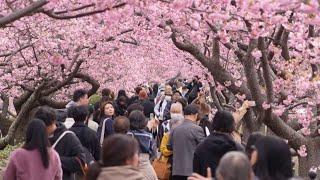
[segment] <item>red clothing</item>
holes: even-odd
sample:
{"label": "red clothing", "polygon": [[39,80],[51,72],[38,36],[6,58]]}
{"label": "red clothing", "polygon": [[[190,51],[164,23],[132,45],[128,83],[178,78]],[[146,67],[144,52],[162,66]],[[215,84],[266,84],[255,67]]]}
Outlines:
{"label": "red clothing", "polygon": [[49,165],[47,169],[44,167],[41,159],[40,152],[36,149],[31,151],[21,148],[20,148],[11,153],[8,164],[3,176],[4,180],[58,180],[62,180],[62,171],[60,159],[58,154],[54,149],[50,148],[48,149],[50,157],[49,161]]}

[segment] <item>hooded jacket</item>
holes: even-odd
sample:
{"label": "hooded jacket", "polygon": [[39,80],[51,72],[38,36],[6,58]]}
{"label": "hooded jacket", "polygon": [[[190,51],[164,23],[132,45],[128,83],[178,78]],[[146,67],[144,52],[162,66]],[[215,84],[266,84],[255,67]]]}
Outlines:
{"label": "hooded jacket", "polygon": [[97,180],[129,180],[127,179],[134,180],[146,180],[146,179],[139,170],[131,166],[114,166],[112,167],[108,167],[102,168]]}
{"label": "hooded jacket", "polygon": [[193,161],[193,171],[204,176],[206,176],[207,172],[207,168],[210,167],[212,172],[215,172],[216,169],[219,163],[219,162],[223,155],[230,151],[242,151],[241,145],[239,145],[234,141],[230,135],[222,133],[213,132],[213,133],[208,136],[203,142],[198,145],[195,151]]}
{"label": "hooded jacket", "polygon": [[[76,158],[80,159],[84,162],[85,158],[85,154],[83,149],[81,143],[75,134],[71,133],[67,133],[58,143],[55,147],[55,149],[59,155],[60,156],[63,173],[63,180],[74,180],[75,178],[75,173],[77,172],[81,172],[81,168],[80,164]],[[50,137],[49,140],[51,144],[54,144],[57,140],[62,134],[64,132],[67,130],[65,126],[61,123],[59,122],[56,124],[57,128],[54,132],[53,137]]]}

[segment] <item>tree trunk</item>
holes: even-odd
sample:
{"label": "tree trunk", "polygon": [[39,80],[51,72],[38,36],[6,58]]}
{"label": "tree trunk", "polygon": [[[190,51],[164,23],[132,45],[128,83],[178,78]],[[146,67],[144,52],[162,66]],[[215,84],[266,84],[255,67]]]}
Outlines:
{"label": "tree trunk", "polygon": [[[299,176],[306,177],[308,176],[308,171],[309,173],[310,168],[314,167],[318,167],[320,164],[320,153],[319,151],[320,147],[320,143],[319,141],[315,141],[315,139],[313,139],[309,138],[306,145],[307,151],[307,156],[305,157],[299,157]],[[318,172],[318,178],[320,175],[318,170]]]}

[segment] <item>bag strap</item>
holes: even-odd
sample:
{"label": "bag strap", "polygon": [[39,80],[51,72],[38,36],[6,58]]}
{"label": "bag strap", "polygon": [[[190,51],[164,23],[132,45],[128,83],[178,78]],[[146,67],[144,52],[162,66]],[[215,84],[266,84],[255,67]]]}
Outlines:
{"label": "bag strap", "polygon": [[67,131],[69,130],[65,131],[64,131],[55,142],[52,146],[52,148],[55,148],[56,146],[65,135],[69,133],[70,134],[75,134],[71,131]]}
{"label": "bag strap", "polygon": [[107,120],[109,120],[109,118],[105,118],[107,119],[104,119],[102,123],[103,123],[102,126],[102,128],[100,138],[100,146],[102,146],[104,138],[105,132],[105,128],[106,124],[105,126]]}
{"label": "bag strap", "polygon": [[76,156],[75,158],[76,160],[79,164],[81,168],[81,170],[84,176],[85,174],[86,176],[86,170],[88,167],[87,163],[83,162],[83,164],[80,158]]}
{"label": "bag strap", "polygon": [[209,136],[210,134],[210,132],[207,126],[205,126],[205,132],[206,136]]}

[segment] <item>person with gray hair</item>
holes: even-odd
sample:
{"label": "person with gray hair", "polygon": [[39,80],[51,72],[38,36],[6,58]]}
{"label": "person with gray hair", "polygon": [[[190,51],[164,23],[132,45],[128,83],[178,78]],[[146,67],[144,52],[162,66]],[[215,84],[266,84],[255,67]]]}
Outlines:
{"label": "person with gray hair", "polygon": [[250,162],[248,158],[244,153],[240,152],[232,151],[233,152],[226,153],[221,159],[216,171],[216,176],[217,180],[252,180],[253,178],[253,173]]}
{"label": "person with gray hair", "polygon": [[181,124],[181,123],[184,119],[183,112],[183,108],[181,104],[179,103],[174,103],[171,105],[170,112],[171,118],[169,123],[170,131],[176,127]]}
{"label": "person with gray hair", "polygon": [[[255,180],[254,176],[249,159],[248,158],[244,153],[235,151],[232,151],[227,153],[222,157],[216,170],[216,180]],[[207,173],[207,177],[204,177],[196,173],[193,173],[192,176],[188,177],[188,180],[213,180],[210,168],[208,168]]]}

